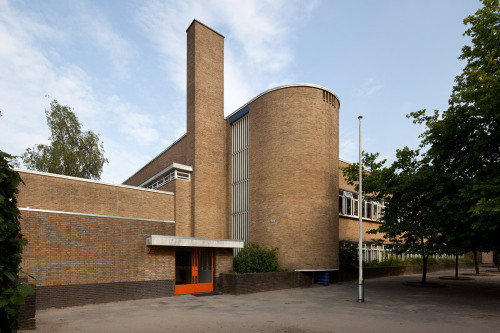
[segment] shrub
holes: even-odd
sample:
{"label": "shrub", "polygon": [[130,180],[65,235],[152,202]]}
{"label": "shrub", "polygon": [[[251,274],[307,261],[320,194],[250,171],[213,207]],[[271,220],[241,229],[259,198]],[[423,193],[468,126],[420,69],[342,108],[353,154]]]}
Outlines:
{"label": "shrub", "polygon": [[[423,262],[422,258],[418,257],[409,257],[404,260],[404,264],[409,266],[418,265],[422,265],[423,263]],[[429,260],[433,258],[429,258],[428,260],[428,264],[432,264],[431,260]]]}
{"label": "shrub", "polygon": [[404,266],[405,264],[401,259],[393,255],[389,258],[385,260],[381,261],[375,260],[369,263],[365,263],[364,266],[367,267],[389,267]]}
{"label": "shrub", "polygon": [[278,264],[277,253],[278,248],[269,249],[261,248],[258,243],[247,243],[244,247],[233,260],[233,268],[236,273],[245,273],[268,272],[276,272],[281,271]]}
{"label": "shrub", "polygon": [[358,244],[353,242],[342,241],[344,242],[339,242],[339,268],[344,270],[352,268],[357,267],[359,263]]}

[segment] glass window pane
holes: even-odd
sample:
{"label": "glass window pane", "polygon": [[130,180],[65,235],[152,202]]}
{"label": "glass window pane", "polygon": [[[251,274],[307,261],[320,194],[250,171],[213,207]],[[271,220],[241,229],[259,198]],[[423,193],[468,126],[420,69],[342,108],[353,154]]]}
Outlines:
{"label": "glass window pane", "polygon": [[345,198],[346,200],[346,215],[352,215],[352,199],[350,198]]}
{"label": "glass window pane", "polygon": [[198,283],[208,283],[212,282],[212,250],[201,250],[199,251],[198,268]]}
{"label": "glass window pane", "polygon": [[176,271],[175,281],[176,279],[176,285],[188,284],[192,284],[192,263],[191,250],[176,250],[175,255],[176,261],[175,265]]}
{"label": "glass window pane", "polygon": [[344,214],[343,200],[343,196],[341,195],[339,195],[339,214]]}

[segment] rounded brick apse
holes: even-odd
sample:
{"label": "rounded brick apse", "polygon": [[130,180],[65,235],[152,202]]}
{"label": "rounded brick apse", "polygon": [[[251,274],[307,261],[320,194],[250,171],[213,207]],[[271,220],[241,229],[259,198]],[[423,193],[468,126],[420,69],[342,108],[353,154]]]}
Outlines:
{"label": "rounded brick apse", "polygon": [[315,270],[338,269],[338,230],[339,223],[338,208],[339,146],[339,101],[335,94],[325,88],[311,85],[293,85],[276,88],[261,95],[249,103],[249,241],[259,243],[267,247],[277,247],[280,266],[286,269]]}

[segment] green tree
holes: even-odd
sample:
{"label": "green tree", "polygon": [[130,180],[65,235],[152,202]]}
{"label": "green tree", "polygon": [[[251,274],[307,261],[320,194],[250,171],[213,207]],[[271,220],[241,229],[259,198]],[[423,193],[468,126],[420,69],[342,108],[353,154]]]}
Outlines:
{"label": "green tree", "polygon": [[48,125],[51,131],[50,141],[50,145],[38,144],[32,148],[28,148],[26,152],[22,154],[22,161],[27,168],[41,171],[91,179],[100,179],[103,167],[108,161],[104,156],[104,150],[102,142],[99,141],[99,136],[91,131],[82,132],[81,125],[75,113],[67,106],[61,106],[56,100],[52,100],[50,110],[45,110]]}
{"label": "green tree", "polygon": [[[421,283],[426,284],[427,265],[429,256],[442,253],[446,247],[440,229],[440,225],[442,218],[442,213],[437,203],[442,188],[436,188],[436,183],[440,182],[441,175],[435,172],[426,159],[421,157],[418,151],[413,151],[406,147],[398,151],[396,155],[397,159],[390,167],[384,167],[386,161],[376,162],[378,154],[363,154],[363,164],[369,172],[363,173],[363,191],[371,194],[365,198],[370,200],[384,201],[386,206],[380,219],[383,223],[376,229],[368,231],[371,233],[382,233],[384,239],[388,240],[395,253],[403,253],[418,254],[422,256],[423,266]],[[351,185],[359,180],[359,164],[354,163],[342,169],[346,179]]]}
{"label": "green tree", "polygon": [[18,306],[24,303],[24,297],[34,292],[31,286],[18,283],[18,274],[20,271],[21,256],[23,248],[26,242],[21,233],[21,229],[19,221],[20,215],[17,205],[17,201],[16,196],[18,192],[17,187],[22,181],[18,173],[13,170],[9,164],[12,159],[10,155],[0,151],[0,332],[10,332],[18,330]]}
{"label": "green tree", "polygon": [[449,243],[467,250],[488,251],[498,249],[498,240],[500,236],[500,61],[500,9],[498,0],[483,0],[483,6],[474,15],[468,16],[463,24],[470,25],[463,35],[471,37],[472,46],[463,46],[459,59],[468,61],[463,71],[456,79],[448,109],[441,114],[437,111],[428,116],[425,109],[411,114],[415,123],[426,124],[426,130],[422,135],[422,147],[429,148],[426,154],[433,166],[444,174],[452,185],[440,200],[439,204],[448,216],[447,232]]}

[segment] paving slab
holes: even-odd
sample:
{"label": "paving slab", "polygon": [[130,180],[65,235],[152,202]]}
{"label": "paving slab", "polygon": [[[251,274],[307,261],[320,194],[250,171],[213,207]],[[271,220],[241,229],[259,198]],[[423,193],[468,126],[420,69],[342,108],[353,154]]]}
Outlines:
{"label": "paving slab", "polygon": [[[357,303],[357,281],[346,282],[309,288],[265,292],[247,295],[217,295],[200,297],[189,295],[121,302],[37,311],[37,330],[28,332],[237,332],[399,332],[500,332],[500,273],[494,272],[479,276],[467,275],[475,280],[443,280],[438,277],[454,275],[450,270],[428,274],[429,282],[445,284],[445,288],[426,288],[406,286],[404,282],[417,281],[421,278],[417,275],[379,278],[365,281],[365,303]],[[473,273],[469,269],[460,273]]]}

